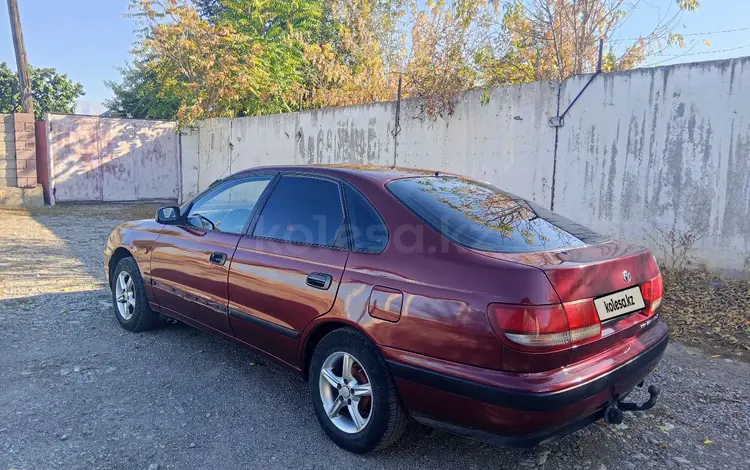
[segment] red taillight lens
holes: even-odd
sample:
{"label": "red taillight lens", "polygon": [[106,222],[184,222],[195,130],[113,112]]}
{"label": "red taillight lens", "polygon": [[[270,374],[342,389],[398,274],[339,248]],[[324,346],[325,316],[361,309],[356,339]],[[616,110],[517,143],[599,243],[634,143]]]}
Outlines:
{"label": "red taillight lens", "polygon": [[645,283],[641,285],[641,291],[646,307],[646,312],[647,316],[652,316],[661,304],[664,291],[663,286],[662,275],[658,273],[658,275]]}
{"label": "red taillight lens", "polygon": [[488,311],[491,324],[500,338],[509,342],[512,347],[536,351],[543,350],[547,351],[565,349],[576,343],[598,336],[602,330],[592,299],[564,303],[563,304],[539,306],[496,304],[490,304]]}

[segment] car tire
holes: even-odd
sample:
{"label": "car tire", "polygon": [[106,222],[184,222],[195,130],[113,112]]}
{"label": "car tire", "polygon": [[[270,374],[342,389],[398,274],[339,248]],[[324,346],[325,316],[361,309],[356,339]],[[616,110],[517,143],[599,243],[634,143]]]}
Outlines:
{"label": "car tire", "polygon": [[[308,376],[313,407],[321,427],[333,442],[343,449],[357,453],[364,453],[380,450],[396,442],[406,427],[407,417],[388,367],[377,347],[363,334],[351,328],[343,328],[334,331],[325,336],[316,347],[312,357]],[[352,408],[352,402],[342,398],[344,390],[340,387],[332,385],[338,380],[345,381],[343,365],[346,356],[350,357],[350,376],[345,395],[356,401]],[[341,411],[334,417],[329,417],[328,411],[334,408],[331,400],[333,396],[341,400]],[[369,404],[365,395],[368,383],[370,387]],[[357,426],[366,414],[366,422],[361,428]],[[352,417],[352,412],[358,415],[359,423]],[[324,366],[333,374],[323,373]],[[340,360],[342,365],[329,366]],[[358,398],[353,395],[360,392],[364,395]]]}
{"label": "car tire", "polygon": [[[159,314],[150,309],[143,280],[137,264],[133,258],[127,257],[119,261],[114,270],[111,280],[111,289],[114,309],[117,320],[124,329],[133,332],[141,332],[151,329],[159,323]],[[118,282],[124,282],[124,287],[121,283],[118,287]],[[125,302],[121,302],[125,293]]]}

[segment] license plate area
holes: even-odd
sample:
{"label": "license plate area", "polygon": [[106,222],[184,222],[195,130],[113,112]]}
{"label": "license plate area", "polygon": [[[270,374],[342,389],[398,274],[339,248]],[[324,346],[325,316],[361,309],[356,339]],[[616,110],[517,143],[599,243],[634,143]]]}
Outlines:
{"label": "license plate area", "polygon": [[635,286],[615,293],[610,294],[594,299],[594,303],[600,320],[603,322],[610,319],[646,308],[639,286]]}

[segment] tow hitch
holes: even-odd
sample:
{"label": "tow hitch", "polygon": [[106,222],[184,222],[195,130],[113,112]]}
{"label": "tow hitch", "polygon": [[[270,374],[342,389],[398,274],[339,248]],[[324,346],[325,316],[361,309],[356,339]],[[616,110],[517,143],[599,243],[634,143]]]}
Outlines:
{"label": "tow hitch", "polygon": [[[614,403],[608,406],[606,410],[605,409],[604,419],[606,423],[615,425],[623,423],[623,411],[645,411],[651,409],[656,404],[660,391],[659,387],[655,385],[648,386],[649,399],[647,401],[640,405],[630,402],[625,402],[618,400]],[[638,385],[643,387],[643,381]]]}

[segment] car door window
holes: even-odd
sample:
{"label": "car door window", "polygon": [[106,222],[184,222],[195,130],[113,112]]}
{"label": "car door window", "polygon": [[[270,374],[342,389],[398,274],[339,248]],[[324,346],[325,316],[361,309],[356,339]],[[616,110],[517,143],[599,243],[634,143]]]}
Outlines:
{"label": "car door window", "polygon": [[352,243],[353,249],[358,251],[373,252],[380,252],[385,248],[388,238],[387,230],[381,217],[368,201],[357,191],[346,184],[344,189],[350,225]]}
{"label": "car door window", "polygon": [[238,234],[242,233],[255,205],[274,176],[268,175],[225,182],[217,187],[193,204],[188,214],[187,219],[189,225],[203,229]]}
{"label": "car door window", "polygon": [[254,236],[298,243],[334,247],[346,247],[341,241],[347,240],[342,235],[344,228],[344,216],[340,192],[338,183],[324,179],[300,176],[283,176],[271,194],[261,214],[253,233]]}

